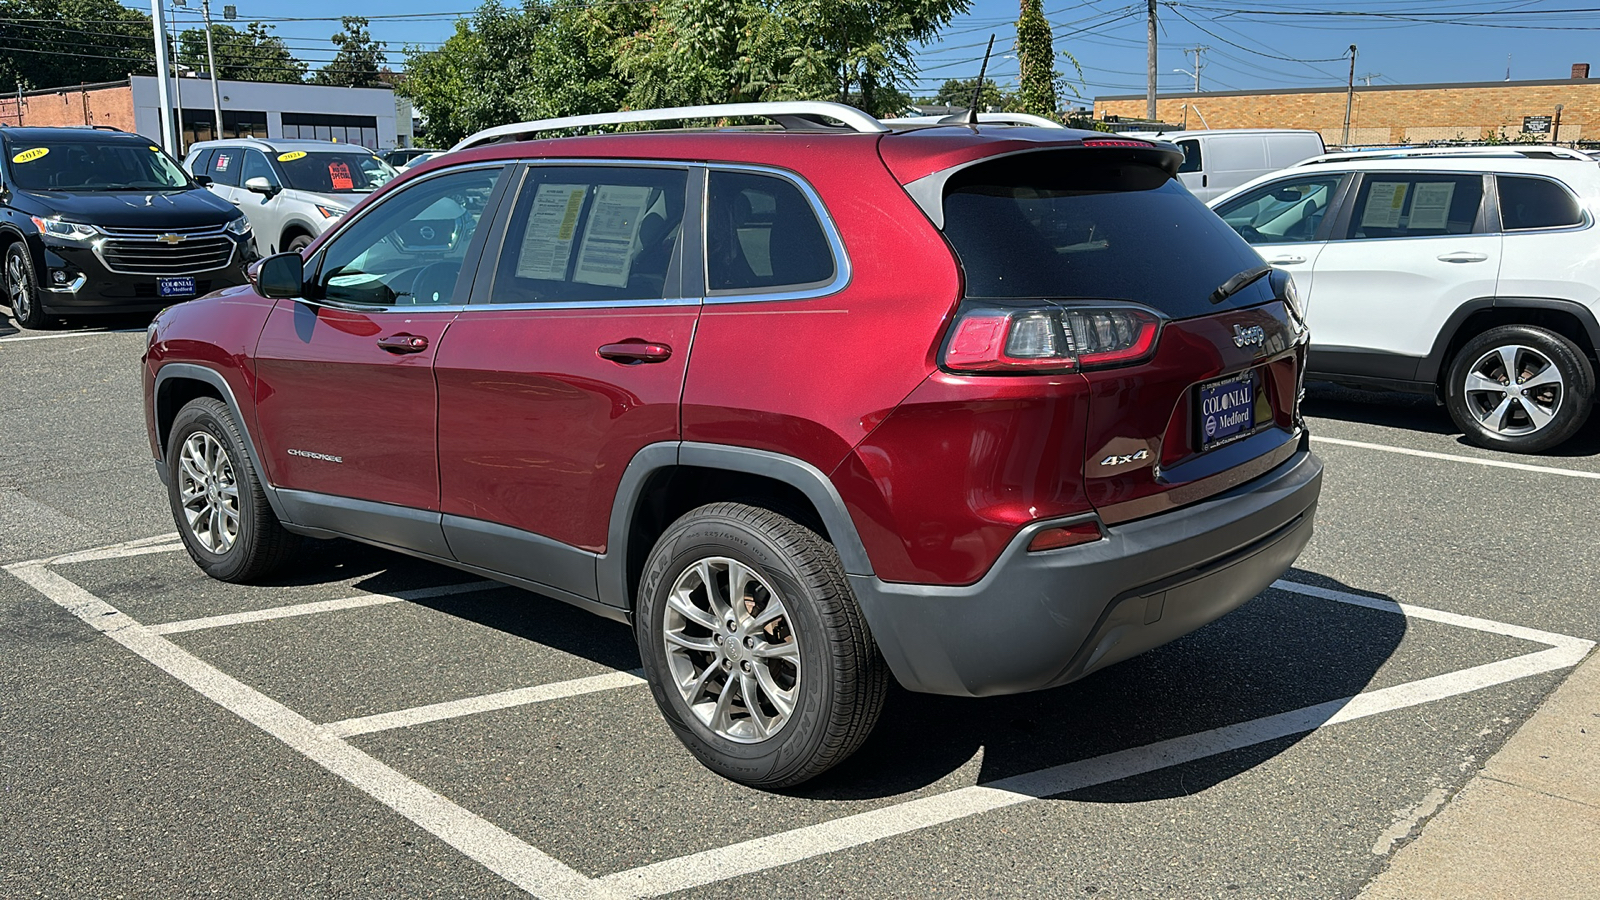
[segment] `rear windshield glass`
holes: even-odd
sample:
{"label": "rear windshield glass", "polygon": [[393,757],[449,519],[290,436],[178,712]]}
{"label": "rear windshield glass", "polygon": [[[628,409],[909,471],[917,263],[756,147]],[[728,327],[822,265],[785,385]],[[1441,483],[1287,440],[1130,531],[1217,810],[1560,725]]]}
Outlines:
{"label": "rear windshield glass", "polygon": [[398,173],[387,163],[365,151],[345,152],[324,152],[286,151],[277,154],[276,159],[284,174],[287,187],[317,193],[363,193],[370,192],[393,178]]}
{"label": "rear windshield glass", "polygon": [[5,155],[13,186],[24,190],[82,192],[132,190],[145,191],[190,188],[190,180],[177,163],[153,145],[125,140],[100,142],[84,141],[39,141],[11,140],[6,143]]}
{"label": "rear windshield glass", "polygon": [[1235,274],[1264,264],[1251,247],[1182,186],[1154,166],[1128,162],[1093,163],[1092,152],[1075,150],[1012,156],[968,168],[952,176],[944,198],[945,231],[964,268],[968,298],[1118,299],[1143,303],[1175,319],[1211,314],[1221,309],[1253,305],[1272,298],[1266,278],[1217,305],[1208,302],[1213,291]]}

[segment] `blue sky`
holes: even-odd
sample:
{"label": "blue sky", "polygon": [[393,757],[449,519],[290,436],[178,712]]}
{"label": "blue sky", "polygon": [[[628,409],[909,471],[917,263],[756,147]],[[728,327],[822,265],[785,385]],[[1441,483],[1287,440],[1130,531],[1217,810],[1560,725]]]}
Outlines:
{"label": "blue sky", "polygon": [[[1600,0],[1200,0],[1163,2],[1160,7],[1159,73],[1162,90],[1190,89],[1194,66],[1193,46],[1201,46],[1201,89],[1219,90],[1343,85],[1348,74],[1347,46],[1358,44],[1358,83],[1388,84],[1503,80],[1508,64],[1515,80],[1565,78],[1574,62],[1593,62],[1600,77]],[[416,0],[236,0],[240,19],[264,17],[300,56],[315,65],[333,57],[328,38],[339,26],[325,18],[356,14],[371,17],[373,36],[390,44],[392,65],[401,62],[400,47],[411,43],[434,47],[451,33],[454,15],[470,13],[475,0],[427,3]],[[1084,70],[1081,82],[1066,62],[1061,65],[1083,97],[1144,91],[1145,25],[1143,0],[1045,1],[1045,13],[1057,32],[1056,49],[1070,51]],[[970,8],[918,55],[922,69],[915,93],[932,93],[946,77],[974,77],[989,33],[997,35],[990,73],[1003,83],[1015,80],[1018,65],[1012,58],[1017,0],[974,0]],[[197,21],[199,0],[190,0],[188,9],[179,8],[180,25]],[[222,0],[212,8],[220,18]]]}

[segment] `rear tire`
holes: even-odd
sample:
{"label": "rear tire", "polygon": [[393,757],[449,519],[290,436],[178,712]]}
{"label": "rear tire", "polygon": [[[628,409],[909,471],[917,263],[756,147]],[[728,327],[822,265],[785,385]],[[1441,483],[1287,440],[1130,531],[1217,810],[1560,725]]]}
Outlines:
{"label": "rear tire", "polygon": [[229,583],[248,583],[272,575],[291,560],[301,540],[283,528],[270,507],[237,424],[225,404],[213,398],[199,398],[185,405],[175,417],[167,448],[169,503],[180,535],[193,561],[212,578]]}
{"label": "rear tire", "polygon": [[32,260],[25,241],[12,243],[6,250],[4,263],[5,283],[7,301],[11,308],[13,317],[19,327],[31,329],[41,329],[47,325],[47,319],[40,304],[40,291]]}
{"label": "rear tire", "polygon": [[776,512],[736,503],[717,503],[690,511],[671,526],[652,549],[643,574],[634,628],[646,674],[658,706],[678,738],[704,765],[728,779],[770,790],[800,784],[845,760],[866,740],[881,712],[888,685],[888,670],[866,627],[834,548],[815,532]]}
{"label": "rear tire", "polygon": [[1507,325],[1490,329],[1469,341],[1454,357],[1445,384],[1446,406],[1453,420],[1470,442],[1486,448],[1519,453],[1534,453],[1559,445],[1578,431],[1589,417],[1595,391],[1595,375],[1591,363],[1571,340],[1553,331],[1529,325]]}

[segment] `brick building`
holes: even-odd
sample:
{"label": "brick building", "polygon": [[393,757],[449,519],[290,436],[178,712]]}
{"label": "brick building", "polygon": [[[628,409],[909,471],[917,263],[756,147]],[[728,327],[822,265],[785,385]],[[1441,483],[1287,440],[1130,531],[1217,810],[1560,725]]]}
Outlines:
{"label": "brick building", "polygon": [[[1351,146],[1459,140],[1478,141],[1500,134],[1511,140],[1523,136],[1525,124],[1537,130],[1540,116],[1554,118],[1561,104],[1559,142],[1600,141],[1600,79],[1588,78],[1588,64],[1578,64],[1571,79],[1355,87],[1349,139]],[[1168,123],[1187,122],[1187,128],[1241,128],[1264,127],[1303,128],[1319,131],[1329,145],[1342,144],[1347,88],[1343,87],[1160,94],[1157,101],[1158,119]],[[1095,97],[1094,116],[1144,119],[1147,101],[1143,94]],[[1539,135],[1538,140],[1549,140],[1548,133]]]}

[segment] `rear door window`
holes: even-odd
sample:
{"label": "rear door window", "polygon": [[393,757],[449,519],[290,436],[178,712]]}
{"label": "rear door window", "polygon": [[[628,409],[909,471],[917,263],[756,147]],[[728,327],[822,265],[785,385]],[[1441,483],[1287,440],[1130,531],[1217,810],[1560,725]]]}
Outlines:
{"label": "rear door window", "polygon": [[1421,173],[1369,172],[1364,176],[1351,211],[1346,236],[1353,240],[1470,234],[1476,232],[1483,192],[1482,176]]}
{"label": "rear door window", "polygon": [[713,169],[709,174],[706,247],[707,257],[707,287],[711,293],[733,293],[790,291],[825,286],[833,281],[837,268],[830,243],[811,203],[794,183],[778,176]]}
{"label": "rear door window", "polygon": [[1586,219],[1576,198],[1565,188],[1556,182],[1540,178],[1499,175],[1497,179],[1502,227],[1507,231],[1572,227],[1582,225]]}
{"label": "rear door window", "polygon": [[1237,273],[1263,265],[1260,257],[1245,241],[1160,167],[1121,160],[1097,160],[1098,151],[1066,150],[1012,156],[967,168],[951,176],[944,200],[945,234],[954,247],[965,271],[967,297],[1033,299],[1109,299],[1139,302],[1177,319],[1270,301],[1272,293],[1265,278],[1218,304],[1208,302],[1212,291]]}
{"label": "rear door window", "polygon": [[244,152],[242,148],[233,147],[217,148],[212,159],[207,172],[216,184],[236,186],[240,183],[239,174],[242,167]]}
{"label": "rear door window", "polygon": [[604,302],[659,299],[678,296],[670,277],[677,259],[686,202],[687,170],[681,168],[584,166],[533,166],[527,174],[514,207],[496,271],[491,303]]}

